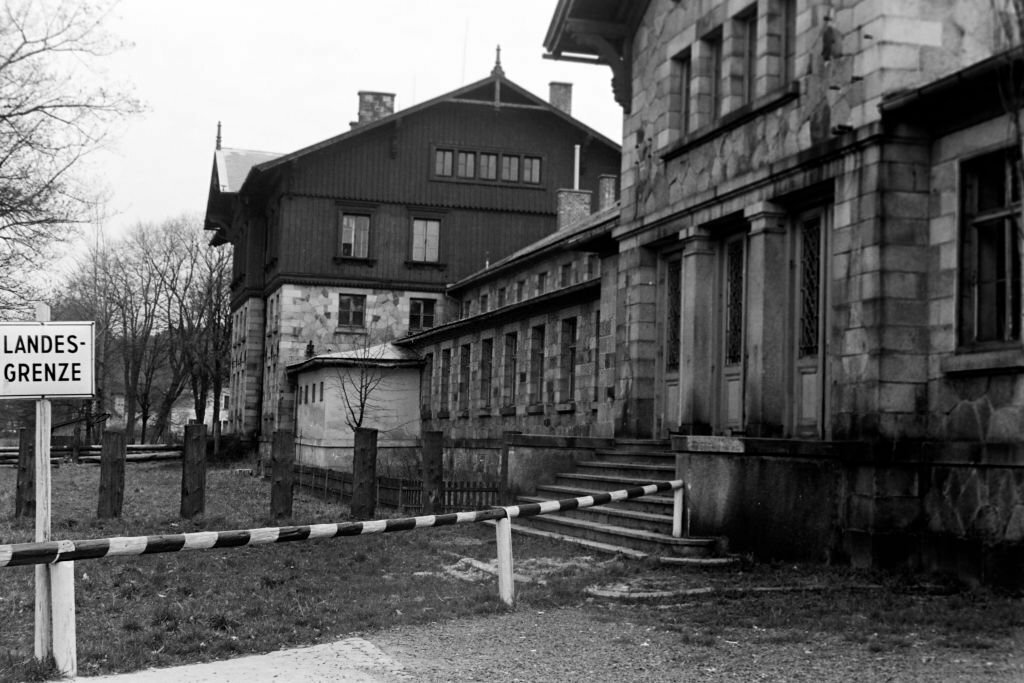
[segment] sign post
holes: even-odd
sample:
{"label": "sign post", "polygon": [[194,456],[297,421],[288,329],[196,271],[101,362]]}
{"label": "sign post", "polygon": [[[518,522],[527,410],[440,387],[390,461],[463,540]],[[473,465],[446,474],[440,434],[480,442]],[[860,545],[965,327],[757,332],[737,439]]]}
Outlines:
{"label": "sign post", "polygon": [[[36,312],[37,322],[0,323],[0,399],[36,398],[35,459],[36,513],[35,524],[35,541],[49,541],[51,534],[51,479],[50,456],[52,417],[50,397],[92,397],[95,392],[94,369],[94,331],[92,322],[50,322],[50,308],[45,304],[38,304]],[[74,677],[77,673],[74,591],[74,562],[35,566],[36,592],[34,654],[41,661],[52,654],[58,668],[64,675]]]}

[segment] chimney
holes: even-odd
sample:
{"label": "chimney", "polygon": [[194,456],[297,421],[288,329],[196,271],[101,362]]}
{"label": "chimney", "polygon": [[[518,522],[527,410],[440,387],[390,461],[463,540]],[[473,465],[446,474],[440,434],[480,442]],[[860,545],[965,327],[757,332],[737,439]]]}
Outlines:
{"label": "chimney", "polygon": [[349,124],[354,128],[382,119],[394,113],[394,104],[395,94],[389,93],[366,91],[358,91],[359,101],[358,120]]}
{"label": "chimney", "polygon": [[590,215],[591,197],[591,191],[575,189],[558,189],[557,194],[557,201],[558,217],[557,230],[564,230],[584,220]]}
{"label": "chimney", "polygon": [[598,180],[599,185],[598,196],[598,210],[603,211],[613,206],[616,202],[616,188],[617,176],[609,174],[601,174]]}
{"label": "chimney", "polygon": [[572,102],[572,83],[560,82],[550,82],[549,87],[549,103],[564,113],[571,116]]}

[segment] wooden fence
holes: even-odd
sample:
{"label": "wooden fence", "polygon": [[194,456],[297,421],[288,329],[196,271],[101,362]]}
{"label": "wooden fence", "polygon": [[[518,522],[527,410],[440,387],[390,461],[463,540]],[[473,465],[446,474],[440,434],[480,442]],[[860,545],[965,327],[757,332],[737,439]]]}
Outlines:
{"label": "wooden fence", "polygon": [[[502,504],[498,482],[464,481],[445,481],[441,513],[482,509]],[[317,467],[295,465],[294,469],[296,484],[330,499],[348,501],[352,494],[353,474],[349,472]],[[422,480],[377,476],[377,504],[403,512],[417,512],[422,510],[422,498],[423,484]]]}

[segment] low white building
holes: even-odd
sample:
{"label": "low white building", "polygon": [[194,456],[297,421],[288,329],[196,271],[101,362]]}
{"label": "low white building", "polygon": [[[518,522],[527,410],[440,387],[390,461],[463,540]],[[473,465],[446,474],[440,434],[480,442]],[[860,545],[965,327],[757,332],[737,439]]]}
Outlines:
{"label": "low white building", "polygon": [[387,344],[314,355],[287,367],[287,374],[296,393],[296,462],[301,465],[351,470],[355,426],[378,430],[378,468],[395,470],[415,466],[420,434],[419,386],[422,361],[416,352]]}

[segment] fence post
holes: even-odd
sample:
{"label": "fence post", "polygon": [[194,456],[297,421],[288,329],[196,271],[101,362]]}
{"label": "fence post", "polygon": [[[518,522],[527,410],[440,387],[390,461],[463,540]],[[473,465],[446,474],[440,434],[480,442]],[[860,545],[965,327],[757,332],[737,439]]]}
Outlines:
{"label": "fence post", "polygon": [[124,432],[104,431],[102,438],[101,463],[99,494],[97,513],[98,518],[120,517],[123,504],[125,473],[126,445]]}
{"label": "fence post", "polygon": [[507,516],[496,521],[496,535],[498,570],[499,598],[510,607],[514,605],[514,581],[511,530],[511,522]]}
{"label": "fence post", "polygon": [[444,503],[443,464],[443,433],[439,431],[427,431],[422,434],[422,460],[423,486],[421,500],[421,515],[441,514]]}
{"label": "fence post", "polygon": [[55,563],[49,566],[52,595],[52,652],[56,666],[63,676],[73,678],[77,676],[76,610],[75,605],[74,561]]}
{"label": "fence post", "polygon": [[353,486],[350,508],[353,519],[362,520],[372,519],[374,515],[377,501],[376,488],[377,430],[366,428],[355,428],[354,433]]}
{"label": "fence post", "polygon": [[185,440],[183,454],[183,461],[180,514],[181,518],[190,518],[205,511],[206,452],[206,428],[204,424],[187,424],[185,428]]}
{"label": "fence post", "polygon": [[29,429],[19,429],[19,447],[15,507],[15,517],[34,517],[36,501],[35,496],[35,473],[33,435]]}
{"label": "fence post", "polygon": [[672,536],[679,539],[683,536],[684,498],[684,488],[681,487],[673,491],[673,513]]}
{"label": "fence post", "polygon": [[275,520],[292,516],[293,510],[294,454],[294,434],[289,431],[274,431],[271,455],[271,516]]}

